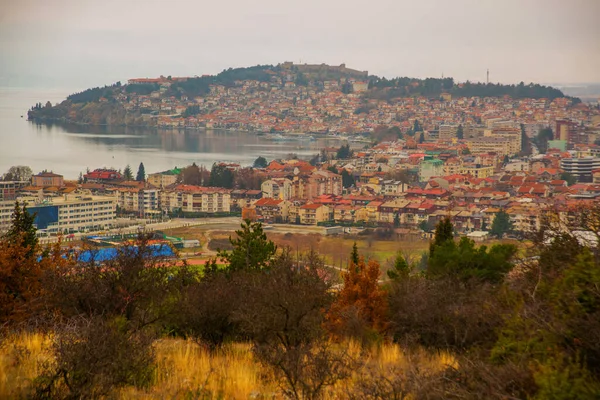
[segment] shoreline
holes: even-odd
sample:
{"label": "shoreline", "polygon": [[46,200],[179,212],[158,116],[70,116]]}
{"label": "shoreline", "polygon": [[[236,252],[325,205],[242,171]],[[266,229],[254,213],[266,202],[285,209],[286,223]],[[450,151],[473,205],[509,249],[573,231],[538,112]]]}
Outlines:
{"label": "shoreline", "polygon": [[187,126],[183,127],[169,127],[146,125],[107,124],[92,124],[79,122],[70,120],[58,119],[41,119],[35,118],[31,119],[27,118],[26,122],[43,125],[62,124],[70,124],[85,127],[118,128],[123,128],[140,129],[162,131],[177,131],[181,132],[190,131],[200,132],[213,131],[236,132],[241,132],[247,134],[253,133],[258,136],[262,136],[272,134],[277,134],[292,138],[296,137],[301,138],[311,136],[326,139],[348,141],[350,137],[355,138],[362,138],[365,140],[360,142],[366,143],[371,141],[364,135],[370,135],[370,132],[365,132],[353,134],[343,134],[349,138],[343,138],[338,135],[332,135],[328,133],[310,132],[261,131],[259,130],[252,130],[241,128],[219,128],[191,127]]}

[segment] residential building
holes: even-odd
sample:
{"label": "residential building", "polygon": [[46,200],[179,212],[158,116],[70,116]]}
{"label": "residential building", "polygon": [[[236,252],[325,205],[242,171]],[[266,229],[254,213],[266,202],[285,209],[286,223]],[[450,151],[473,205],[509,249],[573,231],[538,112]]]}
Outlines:
{"label": "residential building", "polygon": [[117,199],[117,204],[120,209],[124,211],[137,213],[136,214],[141,217],[146,217],[156,215],[161,213],[159,206],[159,189],[153,188],[140,188],[120,187],[113,190]]}
{"label": "residential building", "polygon": [[321,222],[330,221],[330,210],[327,206],[320,204],[306,204],[298,208],[298,213],[300,224],[309,225],[315,225]]}
{"label": "residential building", "polygon": [[161,172],[157,173],[149,174],[147,177],[147,182],[154,186],[159,188],[163,188],[177,183],[178,178],[181,170],[177,168]]}
{"label": "residential building", "polygon": [[275,178],[264,181],[261,185],[261,188],[264,198],[287,200],[291,199],[293,196],[293,185],[292,181],[286,178]]}
{"label": "residential building", "polygon": [[286,222],[288,219],[289,209],[290,203],[286,200],[270,198],[261,198],[254,203],[256,214],[261,221],[269,223],[274,222]]}
{"label": "residential building", "polygon": [[46,198],[41,201],[37,200],[27,207],[28,212],[35,215],[34,223],[38,230],[45,231],[49,233],[61,233],[84,232],[109,229],[113,226],[116,215],[116,198],[112,196],[84,196],[67,195],[60,197],[54,197]]}
{"label": "residential building", "polygon": [[562,169],[566,172],[576,177],[579,182],[592,182],[592,171],[600,168],[600,158],[588,157],[581,158],[563,158],[560,163]]}
{"label": "residential building", "polygon": [[444,169],[443,171],[444,161],[437,159],[429,159],[425,158],[419,165],[419,180],[422,182],[428,182],[431,178],[440,176],[444,175]]}
{"label": "residential building", "polygon": [[123,180],[122,174],[117,171],[113,169],[97,169],[84,175],[84,179],[88,182],[97,183],[109,183]]}
{"label": "residential building", "polygon": [[38,174],[33,176],[32,177],[32,185],[38,187],[55,187],[59,188],[64,186],[63,175],[55,174],[51,172],[42,172]]}
{"label": "residential building", "polygon": [[227,213],[231,212],[231,190],[220,188],[194,186],[192,185],[179,185],[174,188],[161,193],[161,208],[167,212],[180,211],[190,213]]}
{"label": "residential building", "polygon": [[439,131],[438,136],[440,140],[444,140],[448,141],[449,140],[454,139],[457,137],[458,125],[444,124],[443,124],[439,126]]}
{"label": "residential building", "polygon": [[473,138],[466,141],[468,147],[471,153],[495,153],[502,157],[506,155],[511,155],[516,154],[511,150],[515,150],[515,145],[511,144],[511,140],[507,138],[497,137],[482,137],[480,138]]}

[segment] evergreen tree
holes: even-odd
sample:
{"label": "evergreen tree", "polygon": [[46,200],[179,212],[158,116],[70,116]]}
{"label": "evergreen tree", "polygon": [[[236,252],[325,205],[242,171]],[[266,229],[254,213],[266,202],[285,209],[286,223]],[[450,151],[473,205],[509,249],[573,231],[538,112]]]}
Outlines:
{"label": "evergreen tree", "polygon": [[420,144],[424,143],[425,139],[424,134],[424,132],[420,132],[419,139],[418,138],[418,143]]}
{"label": "evergreen tree", "polygon": [[418,120],[416,120],[414,121],[413,130],[413,134],[417,132],[422,131],[422,128]]}
{"label": "evergreen tree", "polygon": [[226,261],[228,265],[225,270],[229,272],[244,270],[248,271],[255,270],[261,270],[267,268],[277,249],[276,245],[272,241],[268,240],[260,222],[253,222],[250,220],[245,220],[241,225],[241,229],[236,231],[237,238],[233,240],[230,236],[229,240],[233,248],[232,251],[218,251],[218,256]]}
{"label": "evergreen tree", "polygon": [[454,228],[452,223],[449,217],[446,217],[437,224],[434,237],[434,241],[430,245],[430,257],[432,256],[436,248],[442,245],[447,242],[454,240]]}
{"label": "evergreen tree", "polygon": [[577,182],[577,178],[570,173],[566,172],[564,172],[560,174],[560,179],[566,181],[567,185],[570,186],[576,183]]}
{"label": "evergreen tree", "polygon": [[512,232],[513,228],[513,224],[508,213],[502,210],[495,214],[495,218],[494,218],[490,232],[494,237],[495,235],[498,239],[503,238],[504,234]]}
{"label": "evergreen tree", "polygon": [[460,124],[457,129],[457,139],[459,139],[459,140],[464,138],[464,133],[462,124]]}
{"label": "evergreen tree", "polygon": [[485,245],[476,248],[474,241],[463,237],[457,245],[453,240],[444,242],[440,245],[435,247],[435,252],[430,255],[427,268],[427,276],[432,279],[445,278],[466,282],[475,279],[492,283],[500,283],[513,266],[512,259],[517,251],[516,246],[508,244],[495,245],[488,249]]}
{"label": "evergreen tree", "polygon": [[145,170],[145,168],[142,162],[141,162],[139,166],[138,171],[136,177],[136,181],[141,182],[145,181],[146,177]]}
{"label": "evergreen tree", "polygon": [[133,180],[133,174],[131,168],[128,163],[123,172],[123,175],[124,179],[128,181]]}
{"label": "evergreen tree", "polygon": [[409,276],[410,272],[410,267],[400,251],[398,251],[395,259],[393,268],[387,271],[388,278],[392,280],[400,280],[405,278]]}
{"label": "evergreen tree", "polygon": [[352,174],[351,174],[347,171],[344,169],[341,174],[342,178],[342,184],[344,188],[348,188],[353,186],[355,184],[355,180]]}
{"label": "evergreen tree", "polygon": [[351,149],[350,148],[349,144],[345,144],[347,145],[342,145],[338,150],[336,156],[337,159],[347,159],[351,157],[353,153]]}
{"label": "evergreen tree", "polygon": [[358,243],[354,242],[350,259],[351,261],[354,265],[358,265],[359,259],[360,258],[359,255],[358,251],[357,244]]}
{"label": "evergreen tree", "polygon": [[394,216],[394,218],[393,223],[395,228],[401,227],[400,226],[400,217],[399,213],[396,213]]}
{"label": "evergreen tree", "polygon": [[255,168],[265,168],[269,165],[265,157],[260,156],[254,161],[253,166]]}
{"label": "evergreen tree", "polygon": [[27,254],[28,257],[32,256],[35,252],[38,244],[38,239],[36,235],[36,228],[34,225],[35,215],[30,214],[27,210],[24,202],[22,208],[17,200],[12,216],[11,225],[5,237],[9,244],[19,244],[28,249]]}
{"label": "evergreen tree", "polygon": [[234,176],[231,170],[224,165],[214,163],[210,172],[209,185],[213,187],[232,188],[234,181]]}
{"label": "evergreen tree", "polygon": [[82,172],[80,172],[78,179],[78,183],[80,184],[84,183],[84,180]]}

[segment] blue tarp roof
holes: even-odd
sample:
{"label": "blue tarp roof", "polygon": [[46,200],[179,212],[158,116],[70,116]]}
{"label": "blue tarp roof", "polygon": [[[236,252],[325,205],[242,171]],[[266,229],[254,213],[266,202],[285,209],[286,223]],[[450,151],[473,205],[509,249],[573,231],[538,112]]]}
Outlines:
{"label": "blue tarp roof", "polygon": [[[118,257],[120,251],[116,248],[112,247],[113,248],[103,248],[95,250],[86,250],[79,253],[77,259],[82,262],[105,262],[110,261]],[[148,246],[148,256],[153,257],[172,257],[176,255],[171,248],[171,247],[165,244],[153,244]],[[135,255],[138,250],[138,246],[126,246],[122,251],[134,253]]]}

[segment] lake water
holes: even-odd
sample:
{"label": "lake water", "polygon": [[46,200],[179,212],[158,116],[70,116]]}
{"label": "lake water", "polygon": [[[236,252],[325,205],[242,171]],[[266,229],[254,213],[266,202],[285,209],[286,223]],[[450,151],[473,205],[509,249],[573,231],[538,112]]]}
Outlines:
{"label": "lake water", "polygon": [[215,162],[235,162],[248,166],[259,156],[263,156],[269,160],[283,157],[292,152],[303,158],[309,158],[318,153],[323,146],[336,145],[337,141],[321,139],[314,142],[273,142],[251,133],[215,131],[186,131],[115,127],[92,127],[73,125],[39,125],[26,120],[27,110],[37,102],[61,102],[72,90],[47,90],[0,88],[0,175],[4,173],[13,165],[29,165],[35,174],[45,169],[64,175],[66,179],[75,179],[88,168],[111,167],[123,170],[128,163],[135,172],[142,161],[148,174],[172,168],[185,166],[195,162],[208,168]]}

